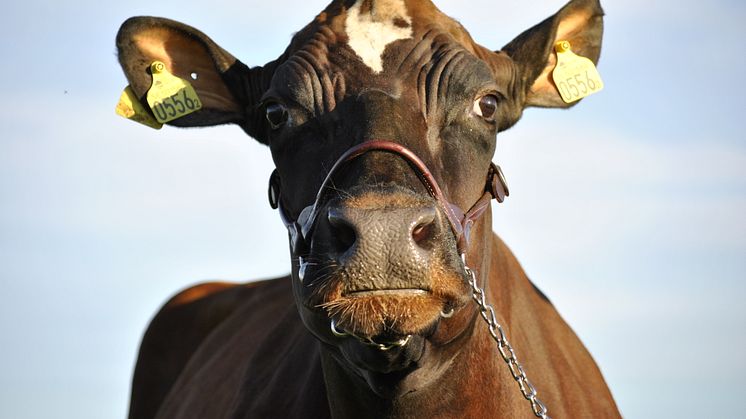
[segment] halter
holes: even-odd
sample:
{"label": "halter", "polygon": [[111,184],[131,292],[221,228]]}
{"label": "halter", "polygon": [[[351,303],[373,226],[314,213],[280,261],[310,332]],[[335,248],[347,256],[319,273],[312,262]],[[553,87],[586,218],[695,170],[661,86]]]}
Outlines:
{"label": "halter", "polygon": [[491,163],[488,170],[484,193],[466,213],[460,208],[446,199],[439,185],[426,165],[414,152],[400,144],[384,140],[370,140],[354,146],[341,155],[336,161],[320,186],[313,204],[304,208],[295,220],[288,215],[281,202],[281,184],[278,171],[274,170],[270,178],[268,195],[272,209],[279,209],[282,220],[289,232],[293,253],[298,254],[307,248],[329,185],[334,175],[351,161],[371,151],[381,151],[394,154],[402,158],[409,164],[447,218],[455,237],[459,254],[465,254],[468,244],[472,227],[488,208],[492,198],[502,203],[509,192],[503,173],[498,165]]}

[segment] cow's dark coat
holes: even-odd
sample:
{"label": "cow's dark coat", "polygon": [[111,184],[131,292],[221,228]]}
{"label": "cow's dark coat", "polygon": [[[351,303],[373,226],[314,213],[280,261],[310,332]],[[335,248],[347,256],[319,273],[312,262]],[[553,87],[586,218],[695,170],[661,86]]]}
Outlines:
{"label": "cow's dark coat", "polygon": [[[473,303],[454,236],[442,212],[408,163],[394,154],[373,151],[354,160],[334,177],[333,193],[320,203],[322,214],[304,247],[293,249],[292,276],[248,285],[207,284],[191,288],[174,297],[155,317],[143,340],[133,383],[130,418],[380,418],[531,417],[531,411],[501,359]],[[286,51],[276,60],[259,67],[247,67],[194,28],[162,18],[134,18],[124,23],[117,38],[120,62],[135,93],[143,98],[150,85],[149,64],[158,59],[182,79],[198,73],[194,84],[205,109],[171,123],[178,126],[204,126],[232,122],[269,147],[278,170],[282,209],[291,220],[312,203],[328,170],[344,151],[367,140],[383,139],[404,145],[425,161],[450,202],[466,210],[483,194],[497,133],[515,124],[526,106],[565,107],[548,75],[554,65],[553,43],[569,39],[575,52],[597,61],[600,51],[603,12],[596,0],[574,0],[557,13],[495,52],[476,44],[462,26],[423,0],[335,0],[293,39]],[[548,300],[531,284],[511,252],[492,232],[489,212],[475,223],[467,249],[467,263],[475,270],[526,370],[554,418],[595,418],[620,417],[614,402],[594,361]],[[345,330],[365,338],[390,340],[413,334],[406,346],[385,352],[330,333],[330,318]]]}

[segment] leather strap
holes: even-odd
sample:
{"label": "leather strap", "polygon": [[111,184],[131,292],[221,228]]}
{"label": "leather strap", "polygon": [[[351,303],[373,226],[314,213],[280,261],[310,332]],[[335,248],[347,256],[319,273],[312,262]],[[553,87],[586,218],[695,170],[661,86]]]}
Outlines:
{"label": "leather strap", "polygon": [[500,167],[491,162],[488,172],[484,193],[469,210],[464,213],[458,206],[448,201],[431,172],[422,160],[412,151],[400,144],[384,140],[371,140],[352,147],[339,157],[328,173],[318,191],[313,205],[304,208],[296,220],[289,217],[282,206],[280,178],[276,169],[270,177],[269,194],[270,205],[274,208],[279,208],[280,215],[290,234],[293,253],[298,254],[302,252],[307,240],[311,235],[332,178],[345,164],[370,151],[383,151],[398,155],[406,161],[414,170],[432,198],[436,201],[446,216],[455,236],[459,253],[464,254],[468,246],[471,230],[474,224],[489,207],[491,199],[503,202],[509,191]]}

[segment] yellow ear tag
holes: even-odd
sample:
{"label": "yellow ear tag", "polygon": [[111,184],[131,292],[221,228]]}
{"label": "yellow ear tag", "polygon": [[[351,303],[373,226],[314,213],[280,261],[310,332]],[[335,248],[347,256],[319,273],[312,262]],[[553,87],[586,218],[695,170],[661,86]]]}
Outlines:
{"label": "yellow ear tag", "polygon": [[117,114],[123,117],[156,129],[160,129],[163,125],[155,120],[138,99],[130,86],[127,86],[122,93],[118,104],[115,110]]}
{"label": "yellow ear tag", "polygon": [[600,75],[592,61],[588,58],[576,55],[572,52],[570,42],[566,41],[560,41],[555,44],[555,50],[557,54],[557,64],[553,72],[552,76],[556,86],[564,102],[571,103],[598,92],[603,89],[603,84]]}
{"label": "yellow ear tag", "polygon": [[202,105],[194,89],[189,82],[172,74],[166,69],[165,64],[159,61],[156,61],[151,64],[151,69],[153,80],[151,87],[147,94],[147,101],[154,114],[157,121],[161,123],[166,123],[194,112],[201,109]]}

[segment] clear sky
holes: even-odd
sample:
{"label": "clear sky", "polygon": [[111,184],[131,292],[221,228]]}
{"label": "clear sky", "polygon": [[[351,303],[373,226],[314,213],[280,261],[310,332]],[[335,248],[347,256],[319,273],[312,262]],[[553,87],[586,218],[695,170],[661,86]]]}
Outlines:
{"label": "clear sky", "polygon": [[[288,264],[285,233],[278,216],[266,203],[266,181],[272,169],[268,151],[235,127],[155,131],[117,117],[112,110],[126,82],[115,59],[114,37],[120,23],[130,16],[145,14],[174,18],[198,27],[247,64],[261,64],[278,56],[294,33],[326,5],[324,0],[172,2],[28,1],[6,3],[0,16],[0,337],[0,418],[120,419],[126,415],[130,378],[141,333],[161,303],[179,289],[206,279],[247,280],[285,274]],[[746,399],[746,284],[746,139],[744,132],[746,5],[742,0],[676,1],[605,1],[606,31],[600,67],[607,88],[569,111],[529,110],[515,128],[499,136],[495,161],[504,167],[513,195],[495,211],[495,230],[510,245],[530,276],[551,299],[587,345],[603,371],[624,415],[630,418],[740,418],[739,403]],[[443,10],[460,20],[478,41],[496,49],[561,7],[564,1],[451,0],[438,3]]]}

